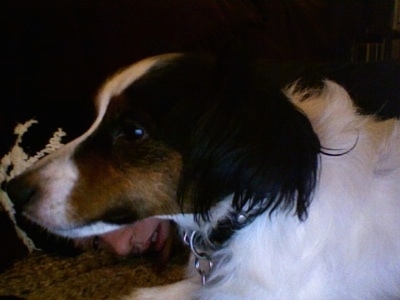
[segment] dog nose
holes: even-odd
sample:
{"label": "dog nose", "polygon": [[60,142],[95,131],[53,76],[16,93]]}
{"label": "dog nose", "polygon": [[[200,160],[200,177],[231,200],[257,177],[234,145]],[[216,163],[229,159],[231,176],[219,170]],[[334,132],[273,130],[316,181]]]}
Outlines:
{"label": "dog nose", "polygon": [[23,176],[18,176],[8,182],[5,187],[5,190],[8,195],[10,199],[13,203],[16,209],[17,210],[21,210],[29,201],[33,196],[35,192],[35,190],[33,186],[27,182],[28,180]]}

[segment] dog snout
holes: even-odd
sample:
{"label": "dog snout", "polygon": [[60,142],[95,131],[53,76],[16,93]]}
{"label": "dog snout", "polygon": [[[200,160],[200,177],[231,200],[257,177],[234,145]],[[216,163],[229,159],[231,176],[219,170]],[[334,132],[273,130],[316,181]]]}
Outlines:
{"label": "dog snout", "polygon": [[22,210],[25,205],[32,199],[35,193],[35,189],[33,185],[29,183],[29,179],[24,176],[19,176],[9,181],[6,185],[5,189],[10,199],[14,203],[16,210]]}

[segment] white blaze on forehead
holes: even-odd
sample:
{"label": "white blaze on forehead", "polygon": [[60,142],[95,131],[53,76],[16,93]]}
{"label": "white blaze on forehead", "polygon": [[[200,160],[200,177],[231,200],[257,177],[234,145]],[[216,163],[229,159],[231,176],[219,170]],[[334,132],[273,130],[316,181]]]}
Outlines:
{"label": "white blaze on forehead", "polygon": [[[154,66],[178,57],[182,54],[175,54],[165,54],[152,57],[142,60],[123,70],[112,77],[104,84],[96,98],[97,115],[95,120],[88,130],[83,134],[66,145],[56,152],[57,157],[62,156],[67,157],[72,154],[76,146],[81,143],[93,133],[102,121],[111,99],[116,96],[120,95],[126,88],[149,71]],[[42,163],[47,162],[44,159]]]}
{"label": "white blaze on forehead", "polygon": [[[103,119],[111,99],[116,96],[122,93],[127,87],[146,73],[155,65],[178,57],[181,54],[165,54],[162,55],[151,57],[138,62],[116,74],[107,81],[100,90],[96,99],[97,115],[95,120],[89,129],[83,134],[67,144],[52,155],[40,161],[38,165],[42,165],[47,164],[49,159],[54,161],[58,158],[58,164],[67,163],[71,163],[66,159],[69,158],[74,151],[75,147],[81,143],[91,135],[96,130]],[[59,169],[63,169],[61,165]]]}
{"label": "white blaze on forehead", "polygon": [[149,71],[153,66],[166,61],[176,58],[180,56],[180,54],[165,54],[145,59],[123,70],[115,75],[109,80],[104,84],[99,93],[96,100],[97,110],[97,118],[91,128],[92,129],[98,126],[104,116],[110,101],[112,97],[120,95],[126,88]]}
{"label": "white blaze on forehead", "polygon": [[84,140],[94,132],[101,122],[106,112],[111,99],[114,97],[119,95],[130,85],[149,71],[154,66],[181,56],[181,54],[176,53],[164,54],[144,59],[130,66],[111,77],[103,86],[100,90],[96,98],[97,117],[91,127],[82,135],[70,143],[71,144],[76,145]]}

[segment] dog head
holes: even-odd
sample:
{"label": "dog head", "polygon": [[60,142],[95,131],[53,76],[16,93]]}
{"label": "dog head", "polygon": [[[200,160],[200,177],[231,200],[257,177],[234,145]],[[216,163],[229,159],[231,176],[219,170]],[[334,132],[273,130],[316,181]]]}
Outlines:
{"label": "dog head", "polygon": [[84,134],[42,160],[9,183],[8,190],[11,198],[27,217],[56,234],[72,237],[100,234],[150,216],[190,213],[205,220],[209,218],[211,209],[223,199],[231,195],[230,207],[234,209],[256,208],[255,215],[265,211],[287,211],[296,213],[300,219],[305,217],[316,179],[320,145],[308,119],[286,96],[279,86],[271,85],[269,79],[256,64],[225,60],[206,55],[169,54],[145,59],[121,71],[104,84],[97,97],[97,117],[93,124]]}

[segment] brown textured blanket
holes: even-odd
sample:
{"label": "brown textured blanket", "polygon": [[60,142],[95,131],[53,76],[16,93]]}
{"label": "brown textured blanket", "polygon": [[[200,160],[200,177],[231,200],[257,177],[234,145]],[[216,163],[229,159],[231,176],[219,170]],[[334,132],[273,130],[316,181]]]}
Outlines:
{"label": "brown textured blanket", "polygon": [[144,287],[170,283],[180,280],[184,274],[187,256],[186,252],[175,255],[162,272],[155,271],[151,257],[136,257],[122,258],[106,252],[93,250],[85,252],[75,257],[63,257],[47,254],[40,251],[34,251],[26,258],[19,261],[0,275],[0,296],[10,295],[17,296],[27,300],[60,300],[89,299],[93,300],[108,299],[119,299],[120,296],[128,294],[135,287]]}

